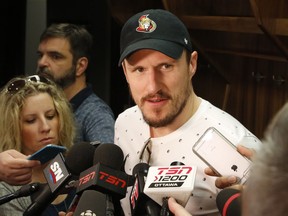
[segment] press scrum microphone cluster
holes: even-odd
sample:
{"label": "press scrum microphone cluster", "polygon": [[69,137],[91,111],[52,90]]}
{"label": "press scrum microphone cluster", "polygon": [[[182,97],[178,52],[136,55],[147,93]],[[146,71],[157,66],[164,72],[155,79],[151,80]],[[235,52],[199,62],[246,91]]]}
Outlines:
{"label": "press scrum microphone cluster", "polygon": [[23,215],[26,216],[31,216],[40,215],[55,198],[60,194],[67,193],[72,188],[66,186],[72,181],[77,180],[80,173],[93,165],[93,159],[95,147],[89,143],[84,142],[82,143],[74,144],[68,152],[65,159],[61,153],[60,153],[53,159],[51,161],[43,171],[47,181],[47,184],[44,184],[40,190],[32,196],[32,202],[25,211]]}
{"label": "press scrum microphone cluster", "polygon": [[123,153],[120,147],[114,144],[102,144],[95,150],[94,157],[94,165],[81,173],[79,177],[79,181],[77,189],[77,194],[80,194],[80,198],[78,202],[77,206],[73,215],[75,216],[88,214],[91,215],[105,215],[113,216],[115,212],[113,201],[118,201],[126,196],[128,175],[120,170],[124,157]]}

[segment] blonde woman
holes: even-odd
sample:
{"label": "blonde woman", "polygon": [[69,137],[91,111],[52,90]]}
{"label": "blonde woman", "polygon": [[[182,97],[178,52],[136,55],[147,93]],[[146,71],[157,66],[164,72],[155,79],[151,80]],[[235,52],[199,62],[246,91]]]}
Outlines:
{"label": "blonde woman", "polygon": [[[1,159],[5,160],[10,154],[10,161],[16,160],[11,154],[19,158],[18,161],[28,161],[27,156],[32,154],[45,146],[49,144],[54,144],[64,146],[68,149],[73,143],[75,132],[73,115],[69,103],[62,91],[48,78],[37,75],[33,76],[12,78],[2,89],[0,93],[0,111],[1,115],[0,122],[0,166],[2,166]],[[31,164],[23,168],[18,163],[18,178],[21,176],[19,173],[22,168],[27,177],[25,179],[22,174],[23,182],[36,182],[45,183],[46,180],[43,174],[43,170],[45,164],[40,165],[39,163],[31,161]],[[32,201],[30,197],[22,197],[24,198],[15,199],[0,206],[1,215],[23,215],[23,213]],[[58,196],[42,215],[58,215],[58,211],[66,211],[75,194],[74,193]],[[13,193],[21,187],[8,184],[9,180],[0,182],[0,196]],[[3,164],[9,167],[9,163]],[[17,182],[21,185],[21,180]],[[16,178],[14,174],[14,183]]]}

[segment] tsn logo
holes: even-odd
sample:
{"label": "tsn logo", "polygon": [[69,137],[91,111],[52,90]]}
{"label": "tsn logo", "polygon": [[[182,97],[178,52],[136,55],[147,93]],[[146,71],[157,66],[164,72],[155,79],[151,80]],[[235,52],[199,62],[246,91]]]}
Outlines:
{"label": "tsn logo", "polygon": [[49,174],[50,172],[50,177],[54,184],[55,183],[56,183],[64,177],[64,175],[61,168],[60,164],[58,162],[54,162],[54,163],[50,165]]}
{"label": "tsn logo", "polygon": [[154,178],[154,182],[159,181],[182,181],[186,180],[189,174],[191,174],[192,170],[192,167],[188,166],[171,166],[167,167],[158,167]]}
{"label": "tsn logo", "polygon": [[130,203],[133,210],[134,210],[136,204],[136,200],[137,202],[139,195],[139,191],[138,180],[136,177],[134,185],[131,192],[130,199]]}
{"label": "tsn logo", "polygon": [[[126,181],[102,171],[100,171],[99,174],[99,180],[101,180],[113,185],[117,187],[125,188],[126,184]],[[94,171],[86,175],[79,179],[79,186],[85,184],[95,178],[96,174],[96,172]]]}

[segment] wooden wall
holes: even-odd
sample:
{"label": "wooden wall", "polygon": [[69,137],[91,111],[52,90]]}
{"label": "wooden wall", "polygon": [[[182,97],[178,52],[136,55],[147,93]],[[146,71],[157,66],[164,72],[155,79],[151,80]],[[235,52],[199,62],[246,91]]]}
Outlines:
{"label": "wooden wall", "polygon": [[[188,26],[194,48],[198,52],[200,57],[196,77],[192,80],[196,93],[200,96],[210,101],[234,116],[256,135],[261,138],[269,121],[288,99],[288,57],[287,53],[288,41],[288,2],[284,0],[235,0],[231,1],[223,0],[180,0],[146,1],[139,4],[131,0],[110,0],[109,4],[111,15],[119,29],[131,15],[148,8],[163,8],[169,10],[178,16]],[[125,98],[127,107],[130,99]],[[123,79],[121,85],[127,86]]]}

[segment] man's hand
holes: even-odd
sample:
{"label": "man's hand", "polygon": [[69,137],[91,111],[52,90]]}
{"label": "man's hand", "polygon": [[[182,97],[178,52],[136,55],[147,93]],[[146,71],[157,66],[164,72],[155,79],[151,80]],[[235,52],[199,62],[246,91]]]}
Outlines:
{"label": "man's hand", "polygon": [[250,149],[245,147],[241,145],[238,145],[237,147],[237,151],[241,153],[241,154],[249,159],[251,159],[255,153],[255,150],[254,149]]}
{"label": "man's hand", "polygon": [[62,211],[60,212],[59,212],[58,216],[73,216],[73,212],[70,212],[66,213]]}
{"label": "man's hand", "polygon": [[192,216],[191,214],[186,211],[184,207],[177,203],[175,199],[171,197],[168,199],[168,203],[169,209],[175,216]]}
{"label": "man's hand", "polygon": [[15,150],[11,149],[0,153],[0,180],[5,182],[11,185],[22,185],[30,183],[32,178],[32,168],[40,165],[40,162],[38,161],[31,160],[27,160],[27,156]]}
{"label": "man's hand", "polygon": [[[204,173],[211,176],[218,176],[218,177],[215,181],[216,188],[217,187],[221,189],[228,187],[229,187],[232,185],[236,184],[236,183],[238,180],[236,176],[220,176],[215,173],[212,169],[208,167],[209,168],[205,168]],[[238,145],[237,147],[237,151],[241,153],[244,156],[250,159],[251,159],[254,154],[254,150],[252,149],[247,148],[241,145]]]}

